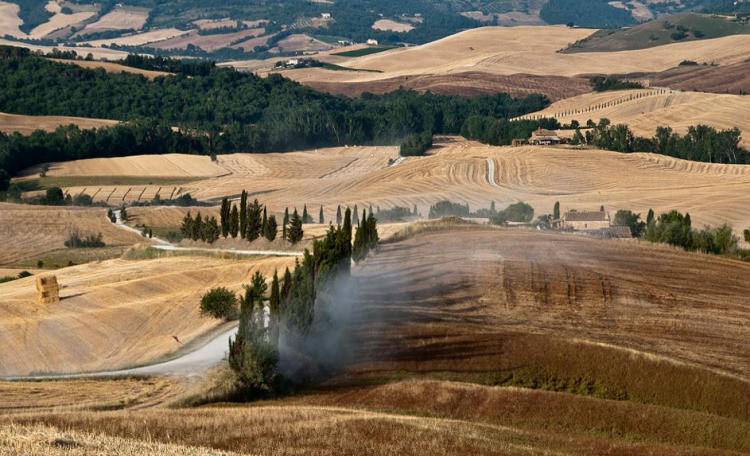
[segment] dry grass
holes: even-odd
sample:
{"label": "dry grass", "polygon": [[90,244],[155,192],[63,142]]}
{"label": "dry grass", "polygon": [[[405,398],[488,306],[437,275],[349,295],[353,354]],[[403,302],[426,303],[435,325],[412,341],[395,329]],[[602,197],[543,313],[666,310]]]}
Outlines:
{"label": "dry grass", "polygon": [[34,276],[0,285],[2,296],[0,330],[3,335],[0,345],[0,374],[5,376],[35,373],[74,372],[112,369],[153,361],[179,349],[185,344],[218,326],[221,321],[199,316],[199,303],[202,293],[215,286],[224,286],[239,292],[242,283],[248,283],[255,269],[270,277],[275,269],[293,265],[294,258],[274,258],[231,260],[205,257],[176,256],[159,259],[135,261],[112,260],[61,269],[54,273],[62,287],[60,305],[42,306],[35,302]]}
{"label": "dry grass", "polygon": [[[688,447],[693,455],[737,454],[750,448],[747,440],[748,424],[699,414],[543,392],[473,386],[441,382],[406,382],[387,386],[335,393],[322,397],[306,397],[295,400],[298,404],[271,404],[252,407],[204,408],[189,410],[82,413],[9,417],[12,422],[27,425],[43,424],[127,438],[148,439],[241,452],[254,451],[265,454],[420,454],[522,454],[545,452],[572,454],[683,454]],[[337,405],[308,405],[317,402]]]}
{"label": "dry grass", "polygon": [[[210,35],[199,35],[196,31],[192,31],[186,34],[155,43],[149,46],[159,49],[185,49],[190,44],[205,50],[210,51],[222,48],[229,47],[232,42],[245,37],[262,35],[266,30],[262,28],[250,28],[250,29],[229,33]],[[265,43],[269,37],[258,37],[239,44],[238,46],[245,46],[248,50],[259,44],[253,44],[247,47],[249,42],[256,43],[262,42]],[[231,24],[234,25],[234,20]]]}
{"label": "dry grass", "polygon": [[33,116],[12,114],[0,113],[0,131],[6,134],[17,132],[24,135],[29,135],[34,131],[39,129],[50,132],[61,126],[73,124],[82,129],[88,129],[97,128],[115,125],[120,122],[111,120],[86,118],[63,116]]}
{"label": "dry grass", "polygon": [[[63,63],[77,65],[84,68],[95,69],[102,69],[110,73],[128,73],[139,74],[151,79],[161,76],[171,75],[171,73],[159,71],[145,70],[114,63],[98,61],[70,60],[50,59]],[[92,48],[87,48],[85,53],[87,53]],[[121,59],[125,56],[118,56],[117,59]],[[95,53],[97,51],[93,50],[91,51]]]}
{"label": "dry grass", "polygon": [[276,47],[286,50],[313,51],[327,51],[333,49],[334,46],[304,34],[293,34],[277,43]]}
{"label": "dry grass", "polygon": [[98,411],[154,407],[171,401],[186,391],[186,385],[173,378],[113,378],[111,379],[76,379],[37,381],[0,381],[0,413],[5,415],[31,412],[44,413],[67,411],[78,412],[86,410]]}
{"label": "dry grass", "polygon": [[[750,111],[750,97],[736,95],[667,91],[645,89],[640,90],[611,91],[599,93],[586,94],[556,102],[544,110],[524,117],[544,116],[557,118],[561,123],[569,123],[574,119],[584,126],[589,118],[597,122],[602,118],[608,118],[613,124],[626,123],[636,135],[650,137],[654,135],[657,126],[670,126],[674,131],[684,134],[690,126],[701,124],[708,125],[718,129],[739,127],[744,133],[741,146],[750,148],[750,118],[745,114]],[[628,100],[638,95],[644,96],[643,98]]]}
{"label": "dry grass", "polygon": [[[62,162],[51,163],[46,175],[51,177],[64,176],[114,176],[163,177],[211,177],[228,174],[227,169],[217,165],[207,156],[176,154],[164,154],[110,158],[99,158]],[[38,173],[38,169],[34,168],[23,174],[33,175]]]}
{"label": "dry grass", "polygon": [[713,66],[683,66],[653,75],[650,75],[651,85],[661,87],[668,87],[673,89],[711,92],[718,93],[726,93],[738,94],[742,91],[750,92],[750,62],[745,62],[731,65]]}
{"label": "dry grass", "polygon": [[0,441],[2,445],[4,454],[16,456],[29,456],[43,454],[51,456],[62,456],[93,455],[100,456],[116,454],[141,455],[152,455],[157,454],[167,456],[231,456],[236,453],[231,453],[198,447],[191,447],[167,443],[162,443],[97,435],[86,432],[62,431],[53,427],[37,425],[31,426],[4,423],[0,428]]}

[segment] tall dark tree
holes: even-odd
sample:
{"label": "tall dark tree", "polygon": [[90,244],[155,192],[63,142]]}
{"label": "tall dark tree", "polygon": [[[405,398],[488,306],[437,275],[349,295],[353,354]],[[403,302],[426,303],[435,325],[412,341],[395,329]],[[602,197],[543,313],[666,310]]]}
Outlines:
{"label": "tall dark tree", "polygon": [[303,238],[304,232],[302,228],[302,220],[299,215],[296,208],[290,218],[289,227],[287,231],[287,241],[293,244],[300,242]]}
{"label": "tall dark tree", "polygon": [[559,219],[560,217],[560,204],[558,200],[557,202],[555,202],[553,210],[553,219]]}
{"label": "tall dark tree", "polygon": [[263,208],[262,222],[261,227],[261,235],[265,235],[266,225],[268,220],[267,217],[267,211],[265,205]]}
{"label": "tall dark tree", "polygon": [[291,273],[288,267],[287,267],[284,274],[282,290],[282,298],[286,300],[289,296],[293,281]]}
{"label": "tall dark tree", "polygon": [[205,241],[205,233],[202,228],[203,228],[203,220],[200,211],[196,215],[192,229],[191,238],[194,242],[200,239]]}
{"label": "tall dark tree", "polygon": [[238,210],[236,205],[232,205],[232,208],[230,213],[229,224],[229,231],[232,237],[232,238],[236,238],[239,232],[240,227]]}
{"label": "tall dark tree", "polygon": [[303,208],[302,221],[302,222],[306,224],[308,223],[312,223],[311,217],[309,215],[307,210],[306,203]]}
{"label": "tall dark tree", "polygon": [[352,213],[352,224],[355,225],[359,226],[360,222],[359,220],[358,209],[357,204],[355,204],[354,209]]}
{"label": "tall dark tree", "polygon": [[183,219],[181,229],[181,233],[182,237],[188,239],[192,239],[194,220],[189,210]]}
{"label": "tall dark tree", "polygon": [[230,203],[227,197],[224,197],[221,204],[220,215],[221,235],[226,238],[229,234],[230,220],[231,212]]}
{"label": "tall dark tree", "polygon": [[275,215],[271,214],[268,218],[265,226],[263,235],[266,239],[270,241],[274,241],[277,235],[277,231],[278,229]]}
{"label": "tall dark tree", "polygon": [[323,224],[325,223],[324,221],[323,206],[321,205],[319,213],[319,224]]}
{"label": "tall dark tree", "polygon": [[256,199],[247,206],[247,220],[246,224],[247,228],[246,239],[249,241],[253,241],[259,237],[260,237],[262,228],[262,208],[258,200]]}
{"label": "tall dark tree", "polygon": [[244,189],[241,194],[240,202],[239,225],[239,231],[241,238],[245,239],[247,232],[247,193]]}
{"label": "tall dark tree", "polygon": [[342,222],[342,215],[341,206],[339,205],[338,204],[336,218],[336,222],[339,226]]}
{"label": "tall dark tree", "polygon": [[279,326],[282,312],[281,305],[282,301],[278,276],[278,271],[275,269],[272,281],[269,299],[269,312],[270,316],[269,323],[269,338],[272,344],[277,345],[279,337]]}

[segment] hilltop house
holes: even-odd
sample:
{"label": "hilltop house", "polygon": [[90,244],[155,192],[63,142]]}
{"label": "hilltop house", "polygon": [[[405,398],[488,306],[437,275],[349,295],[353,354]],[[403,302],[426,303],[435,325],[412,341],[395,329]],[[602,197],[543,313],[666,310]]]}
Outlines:
{"label": "hilltop house", "polygon": [[329,19],[331,18],[331,14],[329,13],[321,13],[321,18],[324,19]]}
{"label": "hilltop house", "polygon": [[532,133],[529,143],[533,145],[553,145],[560,144],[561,140],[555,132],[540,128]]}
{"label": "hilltop house", "polygon": [[371,45],[376,46],[379,44],[377,40],[373,39],[368,39],[366,43],[367,45]]}

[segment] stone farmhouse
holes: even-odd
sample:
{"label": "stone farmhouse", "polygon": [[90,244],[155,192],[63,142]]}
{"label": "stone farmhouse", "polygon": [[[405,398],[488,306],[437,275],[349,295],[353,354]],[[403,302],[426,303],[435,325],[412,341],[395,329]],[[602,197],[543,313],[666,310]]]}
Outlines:
{"label": "stone farmhouse", "polygon": [[631,238],[632,234],[629,226],[622,226],[612,225],[609,213],[605,211],[570,211],[563,214],[560,219],[551,220],[551,226],[555,229],[586,232],[591,234],[600,235],[606,238]]}
{"label": "stone farmhouse", "polygon": [[531,137],[528,142],[533,145],[552,145],[561,144],[561,139],[555,132],[540,128],[532,133]]}

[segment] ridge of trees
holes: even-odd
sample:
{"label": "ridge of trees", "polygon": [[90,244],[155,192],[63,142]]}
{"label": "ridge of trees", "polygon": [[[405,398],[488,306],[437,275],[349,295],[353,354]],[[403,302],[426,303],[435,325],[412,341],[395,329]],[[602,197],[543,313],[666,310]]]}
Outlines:
{"label": "ridge of trees", "polygon": [[[356,248],[352,244],[352,231],[351,210],[347,209],[344,216],[343,225],[331,226],[323,238],[313,243],[313,253],[305,249],[302,261],[297,260],[293,272],[287,268],[280,282],[277,270],[273,275],[268,301],[268,317],[266,321],[266,280],[258,270],[254,273],[250,285],[246,285],[244,296],[240,296],[239,325],[237,336],[229,341],[229,363],[236,376],[244,398],[273,395],[280,385],[281,377],[277,366],[282,356],[295,356],[295,351],[304,351],[305,340],[316,321],[316,309],[323,310],[326,301],[336,299],[332,290],[337,280],[346,279],[350,274],[351,262]],[[373,220],[372,225],[360,226],[357,231],[358,235],[373,228],[369,235],[372,248],[377,246],[377,232],[374,217],[371,213],[368,218]],[[279,352],[280,340],[284,340],[285,352]],[[320,325],[325,325],[326,318],[319,318]]]}

